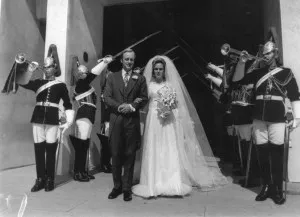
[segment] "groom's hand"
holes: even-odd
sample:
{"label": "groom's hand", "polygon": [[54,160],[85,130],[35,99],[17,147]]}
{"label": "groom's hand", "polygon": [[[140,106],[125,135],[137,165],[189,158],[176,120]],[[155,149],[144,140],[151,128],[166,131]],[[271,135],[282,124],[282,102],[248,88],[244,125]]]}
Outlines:
{"label": "groom's hand", "polygon": [[130,104],[123,104],[121,106],[123,107],[120,108],[120,112],[123,113],[127,114],[125,113],[129,113],[135,110],[134,109]]}
{"label": "groom's hand", "polygon": [[120,105],[119,104],[118,111],[118,112],[122,112],[120,111],[124,108],[125,104],[124,103]]}

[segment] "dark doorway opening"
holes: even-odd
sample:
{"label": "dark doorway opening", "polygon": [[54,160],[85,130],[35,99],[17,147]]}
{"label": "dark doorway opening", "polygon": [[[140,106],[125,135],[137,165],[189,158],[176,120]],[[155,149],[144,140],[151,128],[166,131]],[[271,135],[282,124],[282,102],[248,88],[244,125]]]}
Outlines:
{"label": "dark doorway opening", "polygon": [[[216,101],[209,89],[209,84],[204,77],[205,69],[208,62],[212,62],[218,65],[223,65],[223,57],[220,52],[221,45],[225,43],[230,43],[231,47],[240,50],[246,50],[251,54],[256,54],[259,48],[259,44],[264,44],[262,13],[262,2],[259,0],[233,0],[229,1],[215,0],[204,0],[206,1],[189,0],[183,1],[175,0],[150,3],[142,3],[122,5],[106,7],[104,11],[103,56],[110,54],[114,55],[137,41],[154,32],[161,30],[164,32],[134,47],[137,57],[135,66],[143,67],[150,58],[167,50],[179,44],[186,50],[178,48],[168,55],[171,58],[176,58],[175,64],[181,75],[187,74],[183,79],[194,102],[212,148],[215,153],[218,154],[218,150],[223,148],[221,133],[220,120],[223,110]],[[118,60],[110,65],[110,68],[113,72],[119,70],[121,66]],[[197,74],[198,78],[192,74]]]}

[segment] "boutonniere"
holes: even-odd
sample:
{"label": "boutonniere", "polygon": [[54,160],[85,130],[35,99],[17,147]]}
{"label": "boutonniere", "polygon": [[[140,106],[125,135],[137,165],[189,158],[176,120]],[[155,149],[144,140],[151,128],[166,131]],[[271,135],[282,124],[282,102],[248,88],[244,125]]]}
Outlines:
{"label": "boutonniere", "polygon": [[137,75],[133,75],[132,78],[133,79],[135,80],[139,78],[138,77]]}

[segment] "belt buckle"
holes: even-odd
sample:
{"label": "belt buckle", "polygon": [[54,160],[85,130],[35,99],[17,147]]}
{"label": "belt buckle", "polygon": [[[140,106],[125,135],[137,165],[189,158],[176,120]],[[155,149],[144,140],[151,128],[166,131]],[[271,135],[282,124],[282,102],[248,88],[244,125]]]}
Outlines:
{"label": "belt buckle", "polygon": [[264,95],[263,99],[266,100],[271,100],[272,95]]}
{"label": "belt buckle", "polygon": [[43,106],[49,106],[49,102],[43,102]]}

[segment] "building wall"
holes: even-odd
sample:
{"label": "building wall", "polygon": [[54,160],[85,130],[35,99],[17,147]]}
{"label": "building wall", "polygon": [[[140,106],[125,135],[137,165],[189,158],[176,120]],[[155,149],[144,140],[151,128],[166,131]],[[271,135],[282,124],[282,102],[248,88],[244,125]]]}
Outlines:
{"label": "building wall", "polygon": [[[299,59],[300,43],[299,41],[300,37],[300,2],[297,0],[281,0],[280,3],[281,16],[282,38],[283,60],[284,65],[292,69],[296,78],[299,88],[300,82],[300,63]],[[288,169],[289,177],[289,181],[294,182],[300,182],[300,162],[299,158],[300,154],[300,129],[299,127],[291,132],[291,146],[289,156],[289,171]]]}
{"label": "building wall", "polygon": [[[36,14],[37,10],[35,4],[36,0],[2,0],[0,10],[0,63],[1,67],[0,78],[0,86],[2,91],[4,84],[13,64],[16,54],[20,52],[27,54],[28,58],[39,62],[43,62],[44,49],[45,43],[41,33],[39,20]],[[35,101],[35,94],[20,88],[17,93],[8,95],[0,94],[0,168],[1,169],[16,167],[34,163],[33,144],[32,134],[30,120]]]}
{"label": "building wall", "polygon": [[[300,2],[296,0],[264,0],[264,31],[266,38],[271,27],[272,28],[276,29],[278,39],[278,47],[280,51],[280,55],[284,66],[291,68],[294,73],[297,82],[299,87],[300,81],[300,63],[298,59],[298,55],[300,48],[299,37],[300,39],[300,16],[299,12],[300,8]],[[298,128],[293,130],[290,136],[291,140],[289,155],[288,169],[289,181],[294,182],[300,182],[300,160],[299,162],[300,149],[299,145],[300,141],[300,129]]]}

